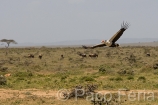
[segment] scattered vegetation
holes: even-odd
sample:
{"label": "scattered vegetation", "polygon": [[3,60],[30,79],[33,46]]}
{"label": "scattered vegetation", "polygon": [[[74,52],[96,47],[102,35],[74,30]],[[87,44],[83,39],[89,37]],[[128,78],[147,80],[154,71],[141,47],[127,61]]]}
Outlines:
{"label": "scattered vegetation", "polygon": [[[138,89],[158,89],[158,80],[157,82],[158,76],[158,66],[157,62],[158,60],[156,57],[158,54],[158,47],[131,47],[130,46],[121,48],[121,51],[117,49],[113,48],[101,48],[93,49],[71,48],[49,48],[45,47],[37,48],[9,48],[9,54],[6,56],[4,56],[6,49],[1,47],[0,52],[0,76],[1,74],[0,81],[0,87],[8,89],[8,88],[13,89],[27,89],[32,88],[49,90],[50,89],[57,90],[62,88],[66,88],[70,89],[74,87],[79,85],[81,86],[85,86],[85,84],[97,84],[97,90],[116,90],[127,87],[131,90]],[[92,58],[88,56],[85,57],[79,56],[81,51],[83,55],[95,54],[96,53],[100,55],[96,58]],[[12,102],[18,105],[21,101]],[[28,57],[31,53],[35,57]],[[145,55],[150,52],[150,56]],[[41,101],[41,103],[46,103],[45,101]],[[9,73],[11,75],[5,75]],[[41,54],[41,57],[38,56]]]}

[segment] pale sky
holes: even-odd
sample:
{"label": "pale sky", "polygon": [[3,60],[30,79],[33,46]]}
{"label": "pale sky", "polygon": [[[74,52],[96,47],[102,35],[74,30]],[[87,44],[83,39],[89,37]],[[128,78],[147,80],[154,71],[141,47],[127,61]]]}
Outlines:
{"label": "pale sky", "polygon": [[158,0],[0,0],[0,39],[13,39],[20,43],[26,42],[43,43],[47,43],[60,41],[75,40],[94,39],[98,39],[102,40],[104,39],[108,39],[119,30],[123,21],[129,22],[132,25],[126,30],[121,38],[158,38]]}

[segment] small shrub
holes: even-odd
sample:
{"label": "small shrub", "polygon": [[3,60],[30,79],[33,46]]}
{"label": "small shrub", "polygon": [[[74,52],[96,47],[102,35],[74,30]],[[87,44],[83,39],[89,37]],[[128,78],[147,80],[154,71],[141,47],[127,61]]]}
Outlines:
{"label": "small shrub", "polygon": [[73,78],[68,81],[70,82],[76,82],[76,78]]}
{"label": "small shrub", "polygon": [[15,75],[15,77],[29,77],[33,76],[33,73],[31,72],[16,72]]}
{"label": "small shrub", "polygon": [[124,80],[120,77],[115,78],[116,81],[122,81]]}
{"label": "small shrub", "polygon": [[[74,98],[77,94],[79,97],[77,98],[85,98],[85,97],[90,95],[90,93],[94,93],[97,88],[98,88],[98,86],[94,84],[88,84],[85,86],[80,86],[82,85],[74,86],[76,87],[71,90],[70,91],[70,92],[65,91],[67,92],[62,92],[65,99],[67,99]],[[79,91],[76,91],[77,90]],[[84,90],[86,91],[83,91]]]}
{"label": "small shrub", "polygon": [[8,70],[8,67],[0,67],[0,71],[5,72]]}
{"label": "small shrub", "polygon": [[51,81],[51,78],[50,77],[46,77],[45,80],[45,82],[47,82]]}
{"label": "small shrub", "polygon": [[1,75],[0,78],[0,85],[6,85],[7,81],[5,77]]}
{"label": "small shrub", "polygon": [[100,73],[104,73],[108,74],[112,72],[111,68],[109,66],[105,65],[100,65],[99,70]]}
{"label": "small shrub", "polygon": [[25,78],[23,77],[19,77],[15,80],[19,81],[17,80],[25,80]]}
{"label": "small shrub", "polygon": [[107,85],[103,85],[102,88],[105,89],[113,89],[115,87],[109,84],[105,84]]}
{"label": "small shrub", "polygon": [[114,81],[116,79],[112,77],[113,78],[109,78],[110,81]]}
{"label": "small shrub", "polygon": [[145,82],[146,80],[147,79],[143,76],[140,76],[137,80],[137,81],[141,81]]}
{"label": "small shrub", "polygon": [[135,56],[132,54],[131,54],[128,60],[129,60],[129,63],[135,63],[136,61],[136,56]]}
{"label": "small shrub", "polygon": [[80,68],[86,68],[88,67],[84,64],[82,64],[81,63]]}
{"label": "small shrub", "polygon": [[153,75],[158,75],[158,71],[157,71],[153,73],[155,74]]}
{"label": "small shrub", "polygon": [[31,95],[33,94],[29,92],[27,92],[23,94],[27,95]]}
{"label": "small shrub", "polygon": [[89,76],[83,76],[83,78],[82,76],[80,80],[83,81],[94,81],[95,79]]}
{"label": "small shrub", "polygon": [[121,75],[123,75],[127,73],[127,71],[126,70],[123,70],[116,72]]}
{"label": "small shrub", "polygon": [[74,59],[72,58],[67,59],[70,61],[71,61]]}
{"label": "small shrub", "polygon": [[68,76],[63,76],[59,79],[62,81],[66,79],[67,77]]}
{"label": "small shrub", "polygon": [[132,70],[121,70],[117,72],[118,74],[123,75],[134,75],[134,71]]}
{"label": "small shrub", "polygon": [[154,88],[158,88],[158,84],[152,86],[156,87]]}
{"label": "small shrub", "polygon": [[99,72],[105,73],[106,71],[104,67],[100,67],[99,70]]}
{"label": "small shrub", "polygon": [[30,72],[29,71],[28,76],[32,77],[30,76],[33,76],[33,74],[34,73]]}
{"label": "small shrub", "polygon": [[132,76],[127,77],[128,80],[134,80],[134,77]]}

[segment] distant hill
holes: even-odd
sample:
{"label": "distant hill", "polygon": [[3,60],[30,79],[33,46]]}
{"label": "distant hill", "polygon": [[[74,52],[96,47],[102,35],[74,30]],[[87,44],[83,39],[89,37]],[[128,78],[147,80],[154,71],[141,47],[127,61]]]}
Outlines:
{"label": "distant hill", "polygon": [[[16,44],[12,44],[9,46],[14,47],[24,47],[39,46],[74,46],[89,45],[93,45],[98,44],[102,41],[98,39],[87,39],[85,40],[78,40],[62,41],[58,42],[46,43],[19,43],[15,45]],[[153,45],[155,46],[156,45],[157,47],[158,43],[158,38],[122,38],[118,40],[117,43],[119,43],[123,45],[149,45],[153,46]],[[1,45],[0,47],[4,47],[4,45]]]}
{"label": "distant hill", "polygon": [[146,42],[154,42],[158,41],[158,38],[121,38],[123,39],[119,39],[118,42],[119,43],[133,43]]}

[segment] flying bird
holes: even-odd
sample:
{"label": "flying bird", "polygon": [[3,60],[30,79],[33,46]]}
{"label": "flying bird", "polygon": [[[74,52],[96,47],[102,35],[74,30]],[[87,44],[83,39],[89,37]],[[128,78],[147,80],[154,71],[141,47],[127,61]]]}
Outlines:
{"label": "flying bird", "polygon": [[121,29],[108,40],[104,40],[100,42],[102,43],[92,46],[88,46],[82,45],[82,47],[86,49],[91,48],[93,49],[94,48],[106,46],[111,47],[117,47],[121,46],[117,43],[115,43],[123,34],[126,29],[128,29],[128,28],[130,24],[126,22],[127,23],[123,22],[121,26]]}

